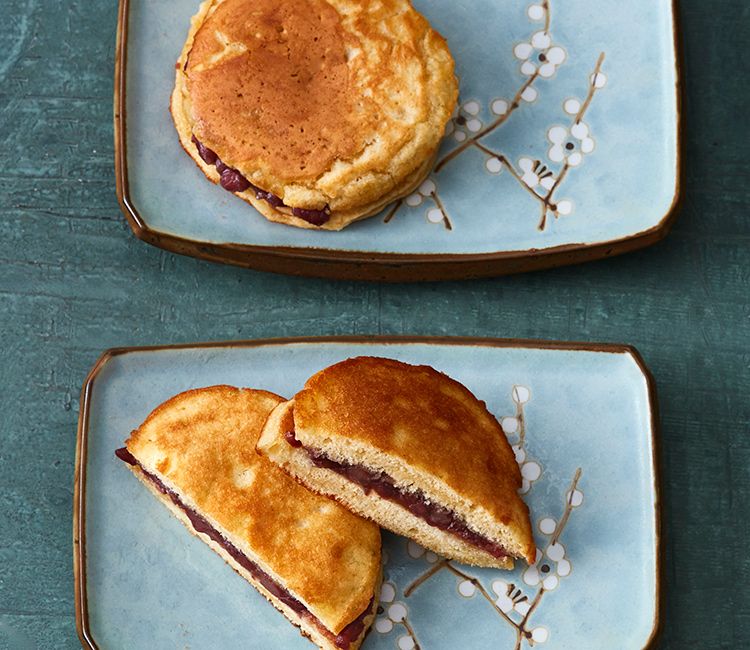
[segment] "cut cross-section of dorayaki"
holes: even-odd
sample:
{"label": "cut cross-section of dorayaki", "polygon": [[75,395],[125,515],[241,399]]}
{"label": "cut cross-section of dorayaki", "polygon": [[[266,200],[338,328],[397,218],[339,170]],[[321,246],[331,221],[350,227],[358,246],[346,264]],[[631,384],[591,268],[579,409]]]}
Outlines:
{"label": "cut cross-section of dorayaki", "polygon": [[381,578],[380,533],[376,525],[357,516],[332,501],[307,490],[254,450],[261,428],[271,411],[285,400],[268,392],[220,386],[184,392],[159,406],[116,453],[161,502],[196,536],[205,542],[320,648],[326,650],[357,650],[375,616]]}
{"label": "cut cross-section of dorayaki", "polygon": [[265,425],[257,449],[311,490],[334,498],[351,510],[446,557],[477,566],[512,569],[514,557],[534,562],[535,549],[527,507],[518,493],[522,478],[512,449],[495,417],[464,385],[427,366],[414,366],[388,359],[362,357],[345,361],[315,374],[293,400],[276,406]]}

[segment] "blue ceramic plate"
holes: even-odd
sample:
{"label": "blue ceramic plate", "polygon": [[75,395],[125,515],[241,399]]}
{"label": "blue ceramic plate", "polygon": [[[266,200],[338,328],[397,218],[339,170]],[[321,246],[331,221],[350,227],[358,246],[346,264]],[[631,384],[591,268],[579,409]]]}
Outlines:
{"label": "blue ceramic plate", "polygon": [[428,279],[492,275],[592,259],[649,245],[666,234],[679,193],[679,102],[674,13],[671,0],[546,0],[506,2],[495,0],[414,0],[414,4],[449,41],[461,80],[460,109],[449,126],[438,166],[419,191],[375,217],[338,233],[304,231],[268,222],[242,201],[208,182],[180,146],[167,109],[177,59],[199,0],[121,0],[120,45],[116,89],[119,196],[136,234],[164,248],[215,260],[284,272],[377,279]]}
{"label": "blue ceramic plate", "polygon": [[254,590],[158,503],[114,456],[114,451],[155,406],[180,391],[220,383],[261,388],[289,396],[299,390],[309,375],[330,364],[355,355],[380,355],[433,366],[466,383],[500,420],[517,454],[539,551],[537,563],[509,572],[476,569],[446,562],[403,538],[385,534],[385,577],[378,619],[364,645],[365,650],[488,648],[640,649],[649,644],[658,626],[658,501],[654,459],[655,409],[652,383],[637,353],[626,347],[486,341],[326,340],[259,342],[176,349],[124,350],[104,355],[84,388],[80,425],[75,534],[78,623],[84,645],[112,650],[139,648],[277,648],[306,650],[312,646]]}

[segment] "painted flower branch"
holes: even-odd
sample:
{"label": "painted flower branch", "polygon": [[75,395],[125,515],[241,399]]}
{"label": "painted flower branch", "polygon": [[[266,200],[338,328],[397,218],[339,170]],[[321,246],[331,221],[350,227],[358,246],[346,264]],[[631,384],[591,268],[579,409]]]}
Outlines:
{"label": "painted flower branch", "polygon": [[[520,106],[524,98],[531,102],[536,98],[537,94],[533,87],[538,78],[543,74],[540,66],[528,75],[517,91],[509,104],[503,100],[498,100],[502,107],[498,112],[498,117],[486,127],[480,128],[479,133],[466,140],[437,163],[433,173],[438,173],[450,162],[461,155],[474,144],[503,125]],[[436,207],[433,215],[428,214],[428,220],[433,223],[442,222],[447,230],[452,230],[452,222],[435,188],[430,194]],[[537,7],[543,12],[544,26],[543,31],[537,33],[545,35],[549,42],[548,46],[540,50],[540,56],[543,60],[552,47],[550,34],[551,24],[551,13],[550,0],[543,0]],[[404,200],[402,199],[395,203],[384,219],[384,223],[390,223],[403,207]],[[466,123],[467,118],[459,108],[459,114],[454,120],[457,124]],[[426,195],[420,189],[416,194]]]}
{"label": "painted flower branch", "polygon": [[[527,192],[540,202],[541,210],[541,218],[538,226],[538,230],[545,230],[550,212],[557,219],[561,214],[560,207],[554,200],[554,196],[573,166],[569,156],[562,154],[564,158],[564,164],[556,179],[552,176],[554,180],[552,184],[545,193],[539,193],[531,186],[536,183],[527,181],[524,175],[517,170],[504,154],[492,150],[478,141],[474,141],[470,144],[499,161],[511,174]],[[583,120],[599,87],[602,66],[605,59],[605,54],[601,53],[591,76],[587,96],[574,117],[569,131],[573,132],[583,124]],[[544,167],[539,159],[533,162],[534,168],[530,173],[532,178],[538,179],[538,175],[534,175],[537,169]],[[553,145],[575,150],[575,143],[553,143]]]}
{"label": "painted flower branch", "polygon": [[504,124],[512,114],[519,108],[523,94],[532,86],[539,76],[539,70],[531,75],[519,89],[508,108],[507,112],[501,115],[475,135],[469,138],[439,161],[434,169],[435,173],[440,173],[448,163],[460,156],[468,149],[480,140],[494,131]]}
{"label": "painted flower branch", "polygon": [[[560,163],[559,171],[555,173],[538,159],[521,158],[515,166],[506,155],[488,147],[484,142],[485,138],[504,125],[525,101],[532,102],[539,96],[535,86],[538,79],[550,79],[567,57],[565,50],[554,43],[551,34],[552,18],[550,0],[542,0],[528,7],[527,14],[532,21],[543,21],[543,29],[532,34],[529,41],[517,44],[513,50],[515,58],[521,61],[520,70],[525,79],[510,102],[503,99],[492,100],[490,110],[496,117],[487,125],[483,124],[480,102],[472,100],[460,106],[447,131],[459,144],[438,161],[433,173],[438,174],[451,162],[473,147],[487,155],[485,165],[490,173],[499,174],[503,169],[507,170],[518,184],[538,202],[540,210],[539,231],[545,231],[551,215],[555,218],[572,214],[574,204],[568,199],[558,200],[556,194],[572,169],[581,163],[584,155],[593,152],[594,142],[583,120],[598,89],[605,85],[606,77],[601,71],[605,56],[601,53],[591,76],[586,100],[569,99],[564,104],[565,112],[573,116],[571,127],[555,126],[548,130],[547,137],[551,144],[547,156],[552,163]],[[434,181],[429,178],[414,194],[396,203],[386,216],[385,223],[390,222],[405,204],[414,208],[427,198],[436,206],[427,212],[428,221],[435,224],[442,223],[447,230],[453,230],[453,225]]]}
{"label": "painted flower branch", "polygon": [[[540,605],[545,595],[555,588],[557,583],[548,587],[543,580],[530,603],[528,596],[514,584],[507,584],[502,581],[493,582],[493,590],[497,591],[496,585],[502,585],[506,587],[495,599],[478,578],[454,566],[449,560],[443,559],[434,565],[410,584],[404,591],[404,597],[408,598],[419,588],[439,573],[447,570],[461,580],[460,586],[470,585],[470,593],[479,593],[505,622],[514,628],[516,633],[515,650],[521,650],[525,641],[532,646],[537,643],[546,641],[548,632],[543,628],[530,629],[531,617]],[[549,555],[552,547],[558,546],[559,540],[568,524],[571,513],[576,506],[575,502],[578,485],[582,475],[582,470],[578,468],[567,492],[564,512],[551,535],[544,552],[537,554],[537,562],[526,571],[533,568],[538,576],[540,569],[543,574],[550,571],[546,563],[537,568],[545,554]]]}

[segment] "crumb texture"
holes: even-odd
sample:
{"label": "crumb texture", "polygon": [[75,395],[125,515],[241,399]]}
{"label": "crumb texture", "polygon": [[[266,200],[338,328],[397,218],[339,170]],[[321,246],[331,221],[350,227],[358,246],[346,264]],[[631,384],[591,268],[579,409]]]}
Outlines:
{"label": "crumb texture", "polygon": [[414,486],[464,517],[476,531],[492,539],[499,539],[513,554],[534,561],[534,546],[527,506],[518,494],[522,479],[514,454],[497,420],[465,386],[430,367],[414,366],[388,359],[363,357],[344,361],[322,371],[309,379],[304,389],[294,398],[294,421],[298,439],[306,446],[324,450],[335,460],[351,462],[386,471],[401,486]]}

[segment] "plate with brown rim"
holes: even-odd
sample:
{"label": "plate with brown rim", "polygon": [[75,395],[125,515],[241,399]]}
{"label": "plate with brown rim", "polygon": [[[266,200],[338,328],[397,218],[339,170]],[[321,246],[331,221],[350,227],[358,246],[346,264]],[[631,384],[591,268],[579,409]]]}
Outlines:
{"label": "plate with brown rim", "polygon": [[667,234],[680,201],[681,153],[680,81],[676,19],[672,0],[604,0],[600,2],[541,0],[523,2],[414,0],[414,4],[447,39],[457,63],[461,90],[460,105],[447,130],[436,167],[419,190],[375,216],[338,233],[306,231],[267,222],[252,207],[207,181],[181,148],[167,109],[177,59],[197,0],[120,0],[115,96],[117,197],[132,229],[140,239],[169,250],[214,261],[288,274],[386,281],[457,279],[514,273],[603,258],[651,245]]}
{"label": "plate with brown rim", "polygon": [[534,565],[519,563],[514,571],[483,570],[448,562],[401,537],[384,533],[384,581],[378,613],[364,650],[432,650],[491,647],[510,650],[610,648],[639,649],[651,646],[659,629],[661,589],[656,395],[652,379],[637,351],[627,346],[524,341],[378,337],[257,341],[107,351],[96,364],[83,387],[78,436],[74,521],[76,604],[78,631],[85,648],[312,648],[277,611],[153,498],[113,454],[156,405],[183,390],[217,384],[256,387],[289,396],[298,391],[310,374],[337,361],[359,355],[384,356],[437,368],[467,385],[498,419],[515,452],[523,478],[522,493],[530,508],[538,553]]}

